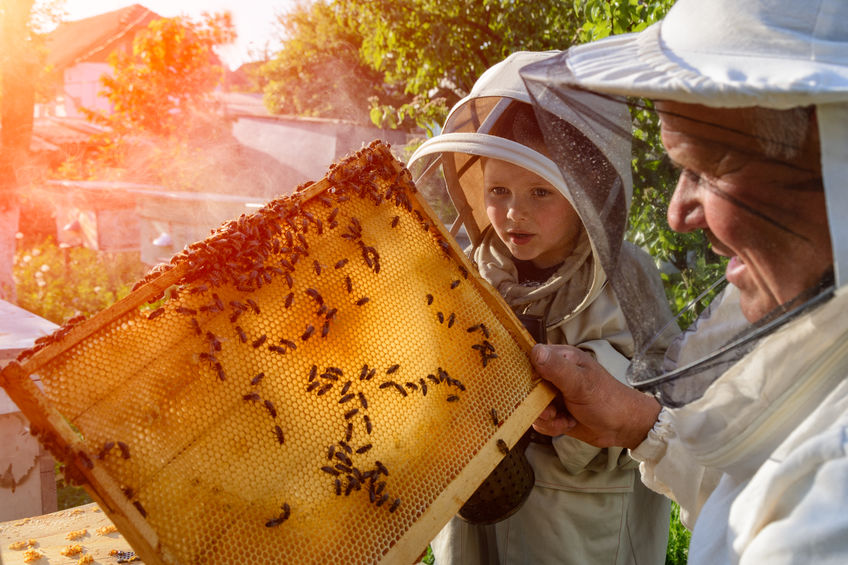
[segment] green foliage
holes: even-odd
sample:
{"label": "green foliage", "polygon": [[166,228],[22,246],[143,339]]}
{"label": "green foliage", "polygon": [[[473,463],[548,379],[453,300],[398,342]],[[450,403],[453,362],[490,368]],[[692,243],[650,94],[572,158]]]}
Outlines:
{"label": "green foliage", "polygon": [[396,103],[400,101],[394,88],[384,80],[383,73],[369,65],[364,59],[361,52],[363,37],[362,31],[343,16],[338,7],[324,0],[318,0],[308,5],[297,4],[291,11],[280,16],[279,21],[287,40],[275,57],[261,68],[260,72],[265,83],[264,98],[266,106],[272,113],[343,119],[367,123],[372,98],[379,104]]}
{"label": "green foliage", "polygon": [[50,240],[17,250],[13,269],[19,306],[56,324],[62,324],[68,319],[81,314],[90,316],[130,293],[132,284],[143,276],[147,269],[136,253],[103,253],[80,247],[62,248]]}
{"label": "green foliage", "polygon": [[[633,199],[629,220],[628,239],[649,252],[661,269],[667,296],[674,312],[681,311],[714,281],[722,276],[726,261],[712,252],[704,232],[700,230],[687,233],[678,233],[668,227],[666,214],[678,173],[666,155],[660,141],[658,117],[650,101],[632,101],[631,111],[634,127],[634,134]],[[701,310],[696,308],[681,316],[679,322],[682,328],[688,326]]]}
{"label": "green foliage", "polygon": [[680,521],[679,514],[680,510],[678,505],[672,501],[672,510],[670,520],[669,538],[665,563],[668,565],[686,565],[688,558],[688,551],[691,534]]}

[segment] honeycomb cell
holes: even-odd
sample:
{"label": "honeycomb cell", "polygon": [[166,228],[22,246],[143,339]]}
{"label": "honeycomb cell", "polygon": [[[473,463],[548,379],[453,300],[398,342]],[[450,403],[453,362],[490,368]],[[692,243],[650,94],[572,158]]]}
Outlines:
{"label": "honeycomb cell", "polygon": [[[62,346],[62,335],[38,354],[50,360],[38,366],[48,403],[74,425],[97,470],[89,487],[104,499],[121,492],[117,505],[136,538],[146,538],[154,549],[141,556],[149,563],[375,563],[390,553],[501,428],[534,387],[524,332],[491,288],[474,274],[470,263],[452,247],[402,168],[383,145],[374,145],[332,167],[327,180],[228,223],[172,259],[173,269],[147,279],[125,301],[136,306],[116,315],[108,310],[95,317],[96,329],[69,349]],[[153,308],[142,295],[165,279],[173,290]]]}

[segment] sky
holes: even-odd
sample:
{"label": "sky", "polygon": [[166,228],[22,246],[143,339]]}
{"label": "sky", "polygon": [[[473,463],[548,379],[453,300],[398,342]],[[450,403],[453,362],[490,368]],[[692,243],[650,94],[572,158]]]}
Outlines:
{"label": "sky", "polygon": [[273,52],[279,44],[276,15],[290,10],[295,4],[296,0],[120,0],[65,0],[64,9],[67,14],[66,20],[72,21],[119,9],[137,3],[164,17],[186,16],[199,20],[203,12],[231,12],[238,36],[235,44],[221,48],[218,55],[232,70],[245,62],[261,58],[261,54],[267,45]]}

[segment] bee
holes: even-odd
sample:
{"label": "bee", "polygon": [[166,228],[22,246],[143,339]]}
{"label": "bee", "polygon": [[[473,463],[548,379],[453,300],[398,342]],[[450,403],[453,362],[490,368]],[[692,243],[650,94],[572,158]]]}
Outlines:
{"label": "bee", "polygon": [[448,401],[446,402],[455,402],[459,400],[460,399],[459,396],[455,395],[449,395],[446,400]]}
{"label": "bee", "polygon": [[505,441],[504,440],[499,438],[496,443],[497,443],[497,447],[500,452],[504,455],[507,455],[509,452],[509,448]]}
{"label": "bee", "polygon": [[215,351],[221,351],[221,343],[215,335],[207,330],[206,335],[207,339]]}
{"label": "bee", "polygon": [[193,288],[189,290],[189,294],[194,294],[207,291],[208,287],[205,285],[200,285],[198,286]]}
{"label": "bee", "polygon": [[399,364],[395,364],[391,366],[386,370],[386,374],[391,374],[395,372],[399,369],[400,365]]}
{"label": "bee", "polygon": [[361,306],[368,302],[370,300],[369,297],[365,296],[361,298],[356,302],[356,303],[357,306]]}
{"label": "bee", "polygon": [[388,499],[389,498],[388,494],[383,494],[380,499],[377,500],[376,505],[378,507],[382,506]]}
{"label": "bee", "polygon": [[422,392],[422,395],[425,396],[427,395],[428,388],[426,383],[423,378],[419,378],[418,382]]}
{"label": "bee", "polygon": [[365,380],[371,380],[376,374],[376,368],[371,368],[369,371],[367,376]]}
{"label": "bee", "polygon": [[333,308],[329,310],[328,310],[325,315],[325,319],[329,321],[335,318],[337,312],[337,308]]}
{"label": "bee", "polygon": [[107,441],[98,453],[96,457],[98,459],[104,459],[110,450],[114,447],[115,443],[111,441]]}
{"label": "bee", "polygon": [[235,326],[235,329],[238,335],[241,342],[243,343],[247,343],[247,336],[244,331],[240,326]]}
{"label": "bee", "polygon": [[391,227],[393,228],[397,227],[400,218],[398,217],[400,216],[394,216],[391,222]]}
{"label": "bee", "polygon": [[335,494],[338,496],[342,495],[341,494],[341,483],[340,479],[336,478],[334,483],[335,485]]}
{"label": "bee", "polygon": [[294,294],[290,292],[286,297],[284,301],[284,306],[286,309],[290,308],[293,302]]}
{"label": "bee", "polygon": [[467,279],[469,274],[467,269],[463,266],[460,265],[459,268],[460,271],[463,277],[463,278]]}
{"label": "bee", "polygon": [[326,383],[316,392],[317,396],[321,396],[331,389],[334,385],[331,383]]}
{"label": "bee", "polygon": [[396,385],[397,384],[392,381],[386,381],[382,383],[381,383],[378,388],[383,389],[391,387]]}
{"label": "bee", "polygon": [[133,498],[134,494],[134,492],[132,488],[126,486],[122,486],[121,489],[122,493],[129,499]]}
{"label": "bee", "polygon": [[366,399],[363,393],[362,392],[358,392],[357,394],[361,405],[363,409],[367,409],[368,408],[368,404]]}
{"label": "bee", "polygon": [[147,513],[142,504],[138,501],[133,501],[133,504],[142,516],[143,518],[147,518]]}
{"label": "bee", "polygon": [[439,321],[439,323],[444,323],[444,314],[440,311],[438,312],[437,313],[437,317]]}
{"label": "bee", "polygon": [[252,298],[247,298],[246,301],[256,314],[260,314],[260,309],[256,302],[251,299]]}
{"label": "bee", "polygon": [[394,513],[397,509],[401,503],[401,499],[400,498],[396,498],[391,505],[389,509],[389,513]]}
{"label": "bee", "polygon": [[224,304],[220,298],[216,293],[213,293],[212,295],[215,305],[218,310],[224,310]]}
{"label": "bee", "polygon": [[308,325],[305,331],[302,335],[301,337],[302,341],[305,341],[311,337],[311,336],[314,332],[314,328],[312,325]]}
{"label": "bee", "polygon": [[325,370],[330,373],[337,374],[335,375],[341,376],[343,375],[343,371],[339,368],[334,366],[327,366]]}
{"label": "bee", "polygon": [[347,443],[348,442],[340,441],[339,440],[338,445],[343,448],[346,453],[351,454],[352,454],[353,450],[352,449]]}
{"label": "bee", "polygon": [[490,413],[491,415],[492,421],[495,426],[499,426],[499,419],[497,411],[495,408],[492,408]]}
{"label": "bee", "polygon": [[327,218],[328,223],[333,223],[335,220],[339,212],[339,207],[335,207],[330,213]]}
{"label": "bee", "polygon": [[364,380],[368,373],[369,368],[367,364],[364,364],[362,368],[360,373],[359,380]]}
{"label": "bee", "polygon": [[413,391],[417,391],[418,390],[418,386],[414,383],[410,382],[408,382],[404,385],[408,388]]}
{"label": "bee", "polygon": [[277,414],[277,412],[273,404],[270,400],[266,399],[264,401],[264,405],[268,411],[272,418],[276,418]]}
{"label": "bee", "polygon": [[455,318],[455,313],[451,313],[447,320],[448,323],[447,326],[449,329],[454,324]]}
{"label": "bee", "polygon": [[388,470],[383,463],[378,460],[376,462],[375,460],[375,465],[379,473],[383,473],[385,476],[389,476],[389,472]]}
{"label": "bee", "polygon": [[440,384],[441,381],[434,375],[432,374],[428,374],[427,377],[429,379],[436,384]]}
{"label": "bee", "polygon": [[334,476],[338,476],[340,474],[338,470],[333,467],[329,466],[322,466],[321,469],[324,472]]}
{"label": "bee", "polygon": [[268,345],[268,350],[280,354],[285,354],[287,350],[283,347],[278,346],[274,345],[270,345],[269,347]]}
{"label": "bee", "polygon": [[352,438],[353,430],[353,423],[349,421],[346,428],[345,441],[349,442]]}
{"label": "bee", "polygon": [[318,371],[317,365],[313,365],[310,371],[308,382],[311,382],[316,378],[317,374],[317,369]]}
{"label": "bee", "polygon": [[396,383],[393,382],[392,384],[401,394],[404,397],[408,396],[408,394],[404,388],[400,384]]}
{"label": "bee", "polygon": [[258,348],[263,345],[266,341],[268,337],[264,334],[252,342],[252,344],[251,344],[253,348]]}
{"label": "bee", "polygon": [[320,384],[321,383],[316,381],[309,384],[306,389],[307,392],[310,392],[316,388],[320,385]]}
{"label": "bee", "polygon": [[284,436],[282,428],[278,425],[275,425],[275,432],[277,440],[280,445],[284,444]]}
{"label": "bee", "polygon": [[471,333],[480,329],[481,324],[478,324],[467,328],[466,331],[469,333]]}
{"label": "bee", "polygon": [[317,260],[313,260],[313,267],[316,275],[319,276],[321,275],[322,269],[321,265]]}
{"label": "bee", "polygon": [[366,444],[356,449],[356,453],[359,454],[363,454],[365,453],[372,448],[372,444]]}
{"label": "bee", "polygon": [[328,380],[337,381],[339,380],[339,376],[333,373],[327,372],[325,372],[320,375],[320,377]]}
{"label": "bee", "polygon": [[343,268],[348,262],[349,260],[346,258],[340,259],[342,260],[337,261],[334,267],[337,269]]}
{"label": "bee", "polygon": [[254,377],[250,380],[250,384],[251,386],[255,386],[259,384],[259,380],[260,381],[265,377],[265,373],[260,373]]}
{"label": "bee", "polygon": [[324,338],[328,335],[329,331],[329,321],[325,321],[322,327],[321,333],[321,337]]}
{"label": "bee", "polygon": [[150,313],[147,318],[149,320],[155,319],[157,317],[161,315],[165,312],[165,308],[158,308]]}
{"label": "bee", "polygon": [[347,393],[350,388],[352,384],[352,380],[351,382],[350,380],[346,382],[342,390],[341,389],[341,394],[344,395]]}
{"label": "bee", "polygon": [[360,412],[358,408],[353,408],[344,414],[344,419],[348,420]]}
{"label": "bee", "polygon": [[[297,233],[297,237],[303,248],[304,249],[304,255],[308,255],[305,251],[305,250],[309,248],[309,246],[305,237],[301,233]],[[304,228],[308,225],[304,223]],[[306,229],[303,230],[306,231]]]}
{"label": "bee", "polygon": [[370,419],[368,415],[364,415],[363,418],[366,427],[366,431],[370,436],[372,429],[372,424]]}
{"label": "bee", "polygon": [[293,280],[292,276],[288,273],[285,273],[285,278],[287,285],[289,289],[293,288]]}
{"label": "bee", "polygon": [[485,325],[486,324],[481,323],[480,326],[480,328],[484,335],[487,339],[490,338],[490,333],[488,329]]}
{"label": "bee", "polygon": [[195,309],[179,306],[175,308],[175,312],[182,314],[192,315],[196,315],[197,311]]}
{"label": "bee", "polygon": [[427,302],[428,305],[432,305],[434,299],[433,295],[428,293],[426,296]]}
{"label": "bee", "polygon": [[375,494],[379,496],[380,495],[381,495],[386,486],[386,482],[384,481],[378,481],[380,482],[376,483]]}
{"label": "bee", "polygon": [[215,362],[215,369],[217,373],[218,378],[222,381],[226,381],[226,376],[222,366],[219,362]]}
{"label": "bee", "polygon": [[128,445],[121,441],[118,442],[118,447],[121,451],[121,456],[125,459],[129,459],[130,457],[130,448]]}
{"label": "bee", "polygon": [[335,445],[331,445],[329,446],[328,447],[328,453],[327,458],[328,460],[332,460],[333,455],[335,451]]}
{"label": "bee", "polygon": [[78,453],[78,457],[85,468],[90,470],[93,469],[93,463],[89,457],[84,451],[80,450]]}
{"label": "bee", "polygon": [[241,398],[248,402],[259,402],[261,399],[258,394],[254,392],[250,392],[246,394]]}
{"label": "bee", "polygon": [[451,282],[450,287],[451,290],[455,289],[460,283],[460,280],[458,279]]}
{"label": "bee", "polygon": [[352,293],[352,282],[350,277],[346,275],[345,280],[346,289],[348,293]]}
{"label": "bee", "polygon": [[337,403],[342,404],[346,403],[356,397],[356,395],[352,393],[350,393],[341,397],[339,401]]}

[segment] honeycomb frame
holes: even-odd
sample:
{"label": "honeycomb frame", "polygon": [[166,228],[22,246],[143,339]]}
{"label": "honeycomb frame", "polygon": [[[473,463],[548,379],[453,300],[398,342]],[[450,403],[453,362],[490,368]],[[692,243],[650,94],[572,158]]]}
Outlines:
{"label": "honeycomb frame", "polygon": [[[387,145],[376,142],[332,167],[325,178],[224,225],[145,277],[129,296],[87,320],[72,320],[0,373],[0,382],[30,421],[32,431],[65,466],[66,474],[90,493],[146,563],[302,562],[371,563],[413,562],[503,457],[503,443],[513,446],[554,394],[535,377],[527,356],[533,340],[491,286],[481,277],[417,192],[404,166],[393,158]],[[31,382],[36,373],[42,378],[43,392]]]}

